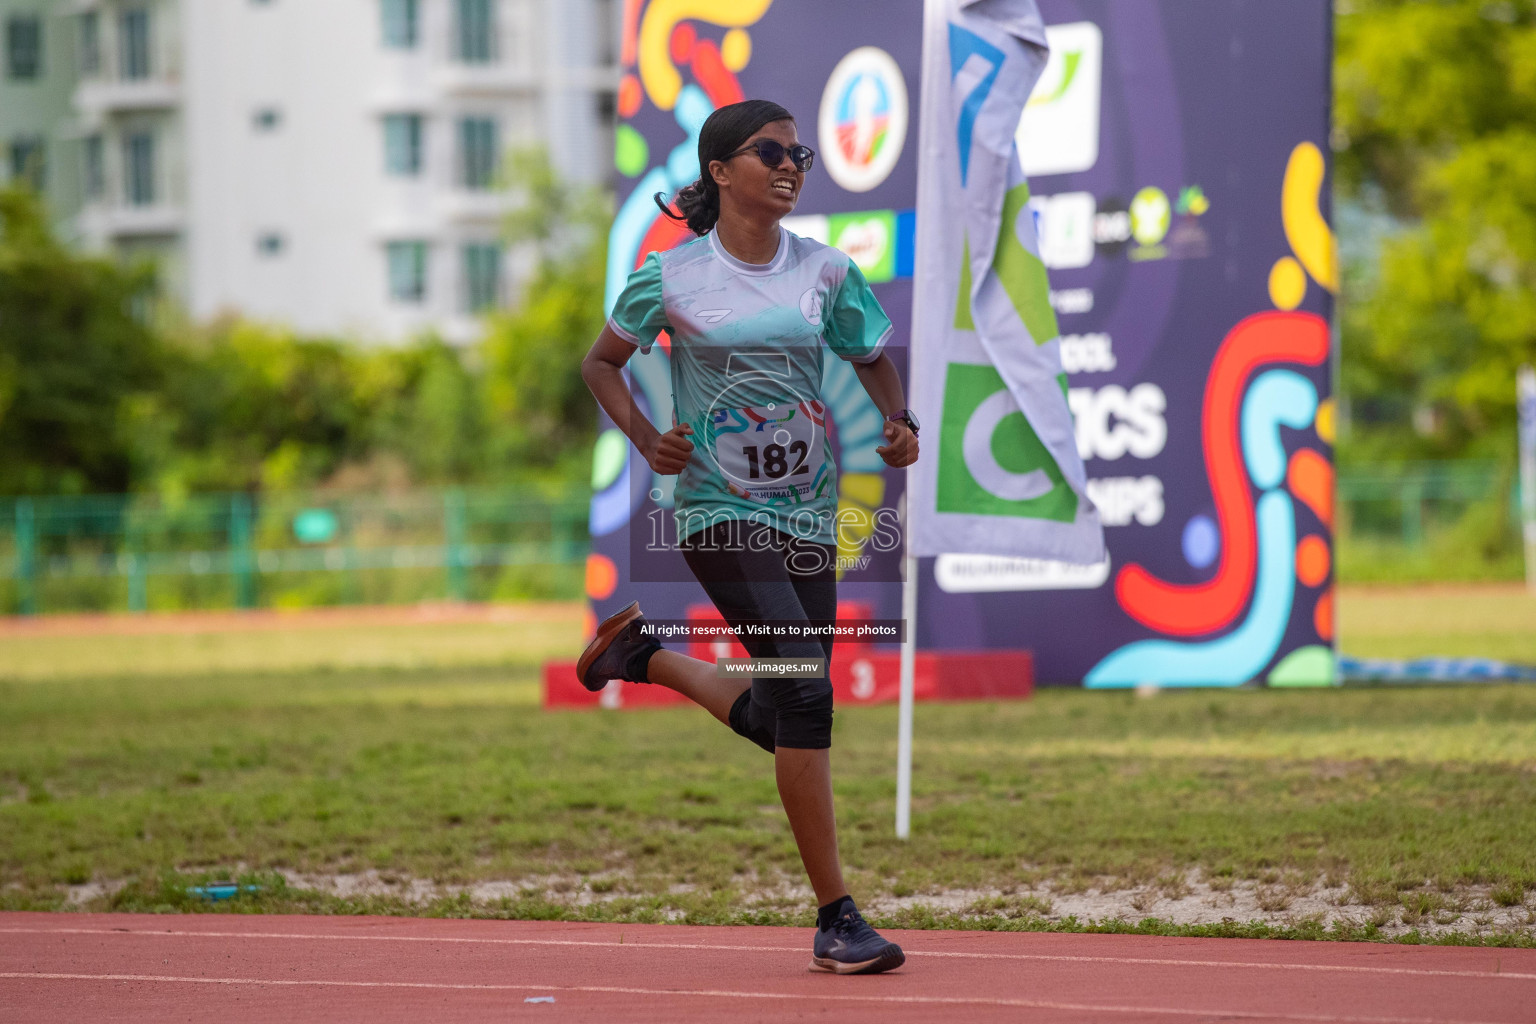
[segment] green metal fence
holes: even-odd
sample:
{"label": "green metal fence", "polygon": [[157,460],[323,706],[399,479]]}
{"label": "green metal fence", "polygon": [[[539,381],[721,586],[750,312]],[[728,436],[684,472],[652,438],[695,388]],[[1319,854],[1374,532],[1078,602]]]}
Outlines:
{"label": "green metal fence", "polygon": [[299,494],[194,496],[176,502],[136,496],[32,497],[0,500],[0,611],[26,614],[79,610],[236,607],[534,596],[580,596],[581,567],[588,548],[586,495],[540,502],[507,491],[452,490],[383,496],[330,498]]}
{"label": "green metal fence", "polygon": [[1443,532],[1463,521],[1470,507],[1483,506],[1496,510],[1495,519],[1506,522],[1511,542],[1519,532],[1521,502],[1515,468],[1492,461],[1416,462],[1371,471],[1343,470],[1337,475],[1341,530],[1348,536],[1393,540],[1409,551],[1421,549],[1436,532]]}
{"label": "green metal fence", "polygon": [[[204,495],[173,501],[137,496],[33,497],[0,500],[0,612],[28,614],[85,610],[237,607],[581,596],[587,536],[588,495],[541,502],[507,490],[454,490],[340,498],[308,494]],[[1519,497],[1513,468],[1494,462],[1417,463],[1369,472],[1341,470],[1338,482],[1340,546],[1345,551],[1379,550],[1391,559],[1424,551],[1481,509],[1490,530],[1518,552]]]}

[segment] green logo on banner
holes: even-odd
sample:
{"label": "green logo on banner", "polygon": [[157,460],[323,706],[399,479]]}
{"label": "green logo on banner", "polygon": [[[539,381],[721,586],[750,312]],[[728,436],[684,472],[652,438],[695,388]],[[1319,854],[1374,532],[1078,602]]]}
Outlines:
{"label": "green logo on banner", "polygon": [[872,283],[888,282],[894,278],[896,261],[896,217],[894,211],[876,211],[867,213],[835,214],[828,218],[830,244],[848,254],[859,267],[866,279]]}
{"label": "green logo on banner", "polygon": [[1012,398],[1000,374],[993,366],[950,363],[946,371],[936,498],[937,512],[1005,516],[1071,522],[1076,518],[1078,500],[1054,460]]}

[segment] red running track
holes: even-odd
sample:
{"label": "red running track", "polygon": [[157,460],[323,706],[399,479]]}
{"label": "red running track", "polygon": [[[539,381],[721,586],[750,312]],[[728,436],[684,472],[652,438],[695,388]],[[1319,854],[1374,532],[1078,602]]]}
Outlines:
{"label": "red running track", "polygon": [[1071,1022],[1183,1021],[1516,1024],[1536,1023],[1536,950],[1086,935],[924,931],[888,932],[909,954],[902,971],[868,978],[808,972],[810,930],[326,917],[0,914],[0,1022],[213,1021],[366,1021],[370,1024],[477,1021],[775,1021],[807,1018],[852,1022],[1008,1021]]}

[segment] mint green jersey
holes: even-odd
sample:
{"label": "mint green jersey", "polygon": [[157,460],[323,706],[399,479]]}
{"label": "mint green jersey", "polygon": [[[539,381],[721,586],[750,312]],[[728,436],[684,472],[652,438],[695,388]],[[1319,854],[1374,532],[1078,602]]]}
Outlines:
{"label": "mint green jersey", "polygon": [[679,477],[675,497],[679,541],[723,519],[754,519],[816,543],[833,544],[838,480],[821,397],[824,351],[856,363],[873,363],[894,330],[858,267],[841,251],[782,230],[775,259],[763,265],[745,263],[728,254],[713,233],[664,252],[650,254],[630,276],[608,322],[616,335],[648,352],[662,330],[669,333],[674,422],[692,425],[694,452]]}

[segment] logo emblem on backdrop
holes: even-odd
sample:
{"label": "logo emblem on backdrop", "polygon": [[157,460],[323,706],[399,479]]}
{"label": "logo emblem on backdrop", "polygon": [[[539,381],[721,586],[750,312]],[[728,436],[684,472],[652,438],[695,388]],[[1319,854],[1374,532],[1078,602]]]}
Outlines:
{"label": "logo emblem on backdrop", "polygon": [[1102,85],[1103,34],[1099,27],[1088,21],[1046,27],[1050,50],[1049,60],[1022,116],[1016,137],[1025,175],[1031,177],[1087,171],[1096,164],[1099,151],[1100,108]]}
{"label": "logo emblem on backdrop", "polygon": [[897,164],[905,142],[909,112],[907,92],[901,70],[892,57],[880,48],[865,46],[851,51],[836,65],[824,89],[818,117],[819,152],[832,179],[849,192],[866,192],[883,183]]}
{"label": "logo emblem on backdrop", "polygon": [[1132,201],[1130,210],[1132,234],[1136,241],[1143,246],[1156,246],[1166,237],[1171,223],[1171,206],[1166,194],[1160,189],[1150,186],[1141,190]]}

